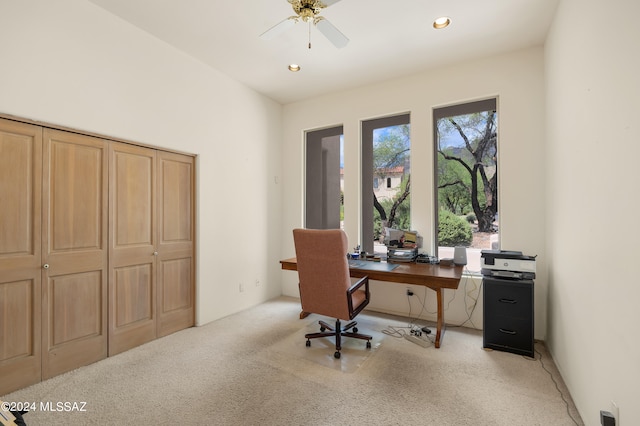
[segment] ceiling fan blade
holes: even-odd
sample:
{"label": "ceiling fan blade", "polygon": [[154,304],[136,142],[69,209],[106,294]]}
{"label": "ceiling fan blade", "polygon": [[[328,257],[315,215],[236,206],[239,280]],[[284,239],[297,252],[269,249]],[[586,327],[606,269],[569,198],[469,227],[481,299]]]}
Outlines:
{"label": "ceiling fan blade", "polygon": [[324,7],[327,7],[332,5],[342,0],[320,0]]}
{"label": "ceiling fan blade", "polygon": [[297,21],[298,17],[296,16],[292,16],[280,22],[263,33],[259,36],[261,39],[268,40],[272,39],[278,35],[282,33],[294,25]]}
{"label": "ceiling fan blade", "polygon": [[346,36],[342,33],[332,24],[325,18],[319,16],[314,23],[318,29],[335,47],[340,48],[344,47],[348,44],[349,40]]}

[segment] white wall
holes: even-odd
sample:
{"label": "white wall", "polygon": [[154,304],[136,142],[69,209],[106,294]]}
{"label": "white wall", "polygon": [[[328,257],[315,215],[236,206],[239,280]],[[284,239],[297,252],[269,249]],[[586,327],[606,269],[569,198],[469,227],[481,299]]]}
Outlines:
{"label": "white wall", "polygon": [[620,410],[620,425],[640,425],[640,406],[638,402],[640,378],[640,340],[637,328],[640,297],[640,286],[636,277],[640,238],[637,215],[640,210],[638,163],[640,156],[640,83],[639,27],[640,3],[634,0],[562,0],[545,47],[548,136],[547,143],[547,198],[549,278],[549,328],[548,345],[586,425],[600,425],[599,410],[611,410],[611,401],[616,402]]}
{"label": "white wall", "polygon": [[[303,226],[303,131],[343,123],[345,146],[344,188],[345,204],[345,227],[351,247],[359,242],[360,121],[372,118],[407,112],[411,112],[412,227],[422,234],[428,251],[433,244],[433,171],[432,108],[495,96],[499,96],[499,194],[502,249],[522,250],[525,254],[538,255],[535,297],[536,338],[544,339],[546,327],[547,268],[544,239],[545,228],[544,207],[545,172],[544,163],[544,109],[543,48],[532,48],[508,54],[472,61],[395,80],[286,105],[284,109],[284,148],[283,190],[282,257],[294,256],[291,229]],[[404,286],[386,283],[375,283],[370,308],[382,311],[407,315],[409,310]],[[479,283],[470,279],[465,292],[465,281],[458,291],[446,314],[447,323],[460,323],[466,319],[465,304],[470,305],[473,299],[465,298],[466,291],[473,297],[477,296]],[[297,296],[297,275],[285,270],[282,274],[284,294]],[[427,292],[427,307],[435,313],[435,292]],[[482,307],[480,302],[473,316],[475,326],[481,326]],[[453,292],[446,292],[446,302],[455,296]],[[418,307],[417,300],[411,309],[414,315]],[[425,291],[419,290],[417,294],[423,296]],[[432,313],[427,318],[436,318]]]}
{"label": "white wall", "polygon": [[[47,0],[0,0],[0,113],[12,115],[190,153],[198,155],[198,167],[197,323],[202,324],[280,295],[280,273],[278,268],[280,213],[280,188],[273,177],[280,174],[282,106],[274,102],[84,0],[51,1]],[[244,283],[245,293],[239,293],[239,283]]]}

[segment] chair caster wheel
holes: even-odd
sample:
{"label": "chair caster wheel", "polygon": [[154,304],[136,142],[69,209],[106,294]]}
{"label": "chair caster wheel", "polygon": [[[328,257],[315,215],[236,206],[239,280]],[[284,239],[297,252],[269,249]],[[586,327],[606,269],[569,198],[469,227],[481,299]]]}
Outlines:
{"label": "chair caster wheel", "polygon": [[340,359],[341,355],[339,351],[337,351],[334,353],[334,357],[337,359]]}
{"label": "chair caster wheel", "polygon": [[354,327],[353,330],[354,333],[358,333],[358,328],[356,327]]}
{"label": "chair caster wheel", "polygon": [[324,327],[320,327],[320,331],[323,332],[325,332],[326,329]]}
{"label": "chair caster wheel", "polygon": [[307,340],[306,343],[306,347],[310,347],[311,345],[311,344],[310,340]]}
{"label": "chair caster wheel", "polygon": [[366,347],[367,349],[371,349],[371,342],[369,341],[366,342]]}

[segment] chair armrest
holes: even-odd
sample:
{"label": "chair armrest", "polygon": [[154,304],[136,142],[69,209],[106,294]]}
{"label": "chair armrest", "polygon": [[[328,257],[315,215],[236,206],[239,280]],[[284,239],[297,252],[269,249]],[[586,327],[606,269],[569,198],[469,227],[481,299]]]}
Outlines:
{"label": "chair armrest", "polygon": [[365,285],[365,290],[368,296],[369,292],[369,280],[368,276],[365,276],[353,284],[347,291],[348,295],[350,296],[358,289],[363,285]]}
{"label": "chair armrest", "polygon": [[[368,276],[365,276],[352,285],[347,291],[348,309],[352,320],[368,303],[370,299],[369,280]],[[365,287],[365,302],[361,304],[357,307],[355,312],[353,306],[353,301],[352,296],[354,292],[364,285]]]}

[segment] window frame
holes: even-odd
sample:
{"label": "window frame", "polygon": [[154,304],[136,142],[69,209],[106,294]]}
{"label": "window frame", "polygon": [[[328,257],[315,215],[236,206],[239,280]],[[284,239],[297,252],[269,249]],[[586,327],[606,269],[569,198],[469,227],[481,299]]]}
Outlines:
{"label": "window frame", "polygon": [[[339,208],[341,195],[340,184],[340,140],[344,134],[343,124],[324,128],[305,131],[304,146],[305,157],[304,186],[304,227],[310,229],[340,229],[340,213]],[[338,164],[337,181],[338,189],[337,198],[326,193],[327,185],[335,184],[336,176],[330,176],[326,174],[328,165],[327,160],[322,154],[321,146],[325,140],[334,138],[338,140],[330,140],[329,143],[338,143]],[[338,203],[337,223],[328,211],[328,203]],[[318,150],[309,149],[312,144],[318,145]],[[320,152],[320,158],[311,155],[312,152],[316,153]],[[336,159],[330,159],[333,163]]]}
{"label": "window frame", "polygon": [[[499,120],[500,115],[498,109],[498,96],[489,98],[452,105],[434,108],[432,112],[432,120],[433,133],[432,137],[433,151],[433,178],[434,196],[433,200],[434,212],[434,232],[433,236],[434,252],[438,255],[440,251],[440,246],[438,237],[439,221],[439,191],[438,184],[439,180],[438,171],[438,120],[449,117],[453,117],[486,111],[495,111]],[[499,157],[498,151],[500,135],[498,123],[496,126],[498,140],[496,143],[496,157]],[[500,176],[499,169],[500,162],[496,159],[496,170],[498,182],[498,190],[500,187],[499,180]],[[499,249],[501,239],[500,226],[498,229],[498,247]],[[500,217],[500,203],[498,202],[498,207],[496,213],[496,217]],[[480,270],[474,270],[470,273],[480,273]],[[498,193],[498,200],[500,198]]]}
{"label": "window frame", "polygon": [[411,112],[405,112],[398,114],[365,120],[361,121],[361,217],[360,232],[361,248],[368,253],[373,253],[374,249],[373,239],[365,238],[373,227],[374,210],[372,196],[374,190],[373,185],[374,170],[373,169],[373,134],[374,130],[384,128],[406,124],[411,125]]}

